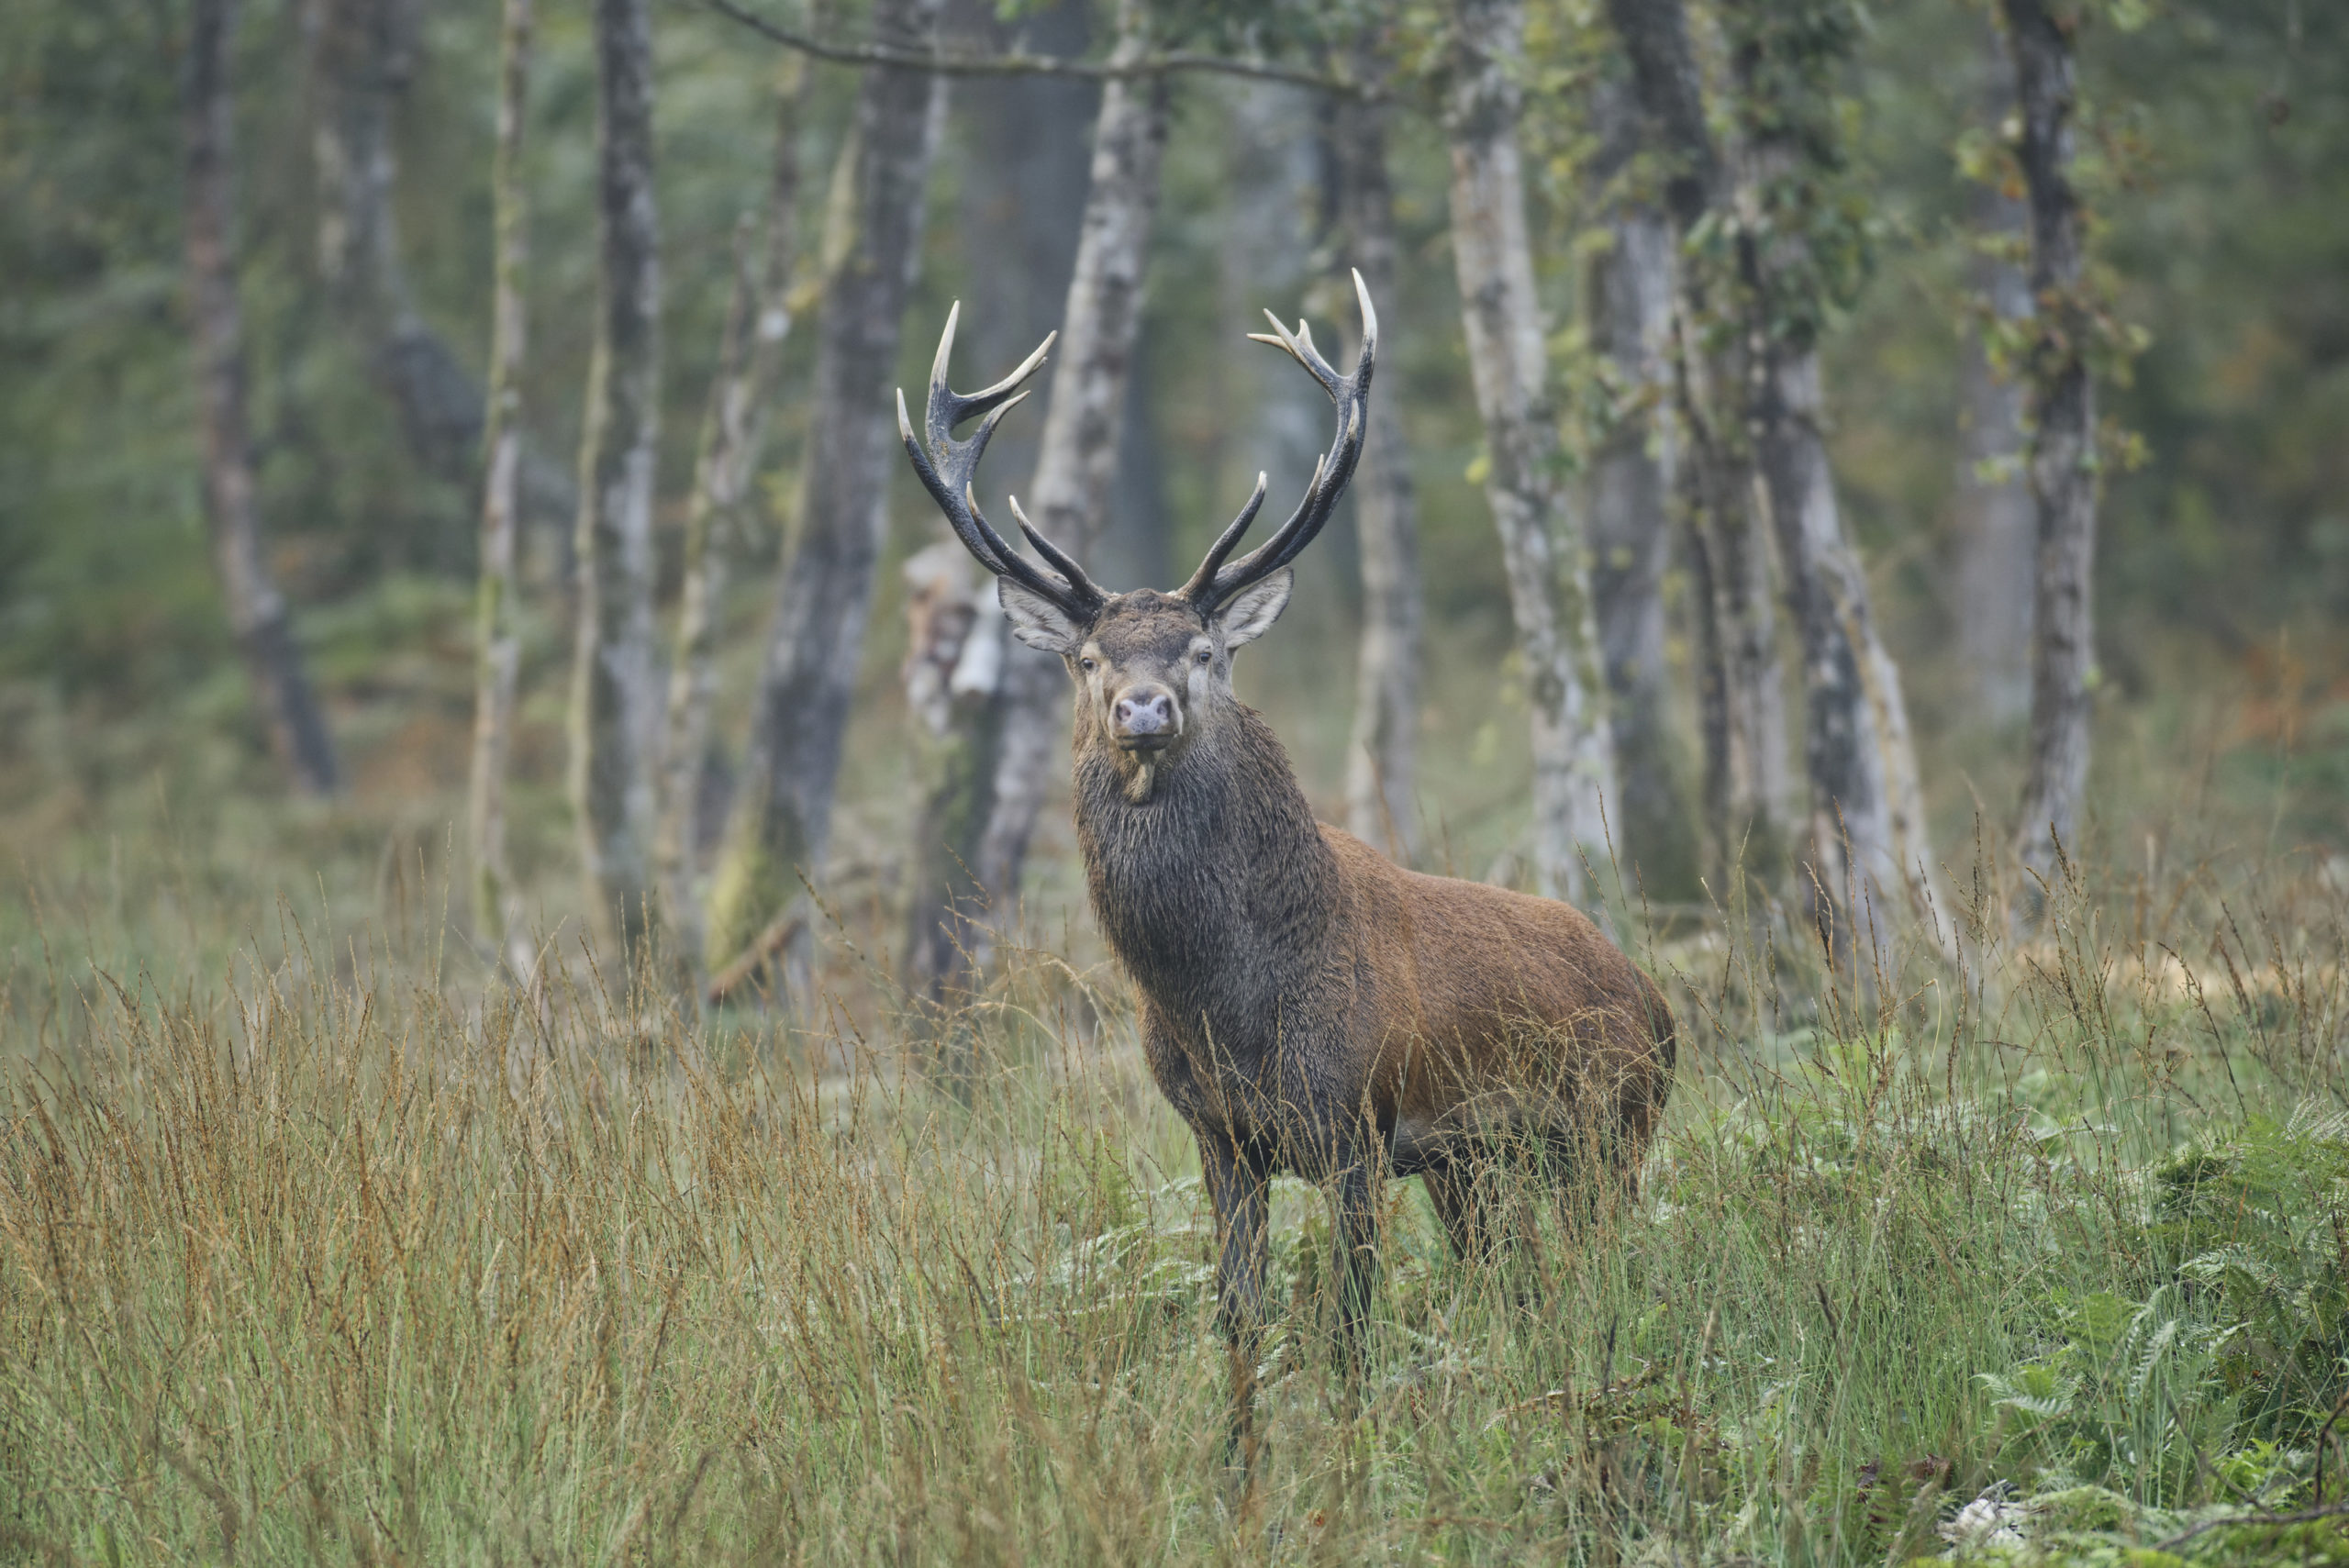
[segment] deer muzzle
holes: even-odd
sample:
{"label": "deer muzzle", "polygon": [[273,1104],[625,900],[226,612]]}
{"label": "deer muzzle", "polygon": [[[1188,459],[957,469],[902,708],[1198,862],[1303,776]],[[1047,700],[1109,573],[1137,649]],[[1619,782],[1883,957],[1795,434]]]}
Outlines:
{"label": "deer muzzle", "polygon": [[1111,704],[1111,735],[1119,747],[1130,751],[1154,751],[1167,747],[1181,730],[1181,715],[1173,692],[1161,684],[1134,685],[1119,695]]}

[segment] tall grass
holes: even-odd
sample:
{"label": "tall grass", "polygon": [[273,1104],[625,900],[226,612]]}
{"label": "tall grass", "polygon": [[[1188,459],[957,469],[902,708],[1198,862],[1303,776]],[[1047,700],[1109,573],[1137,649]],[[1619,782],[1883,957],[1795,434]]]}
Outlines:
{"label": "tall grass", "polygon": [[1550,1230],[1489,1265],[1453,1261],[1417,1183],[1391,1184],[1371,1378],[1358,1407],[1340,1386],[1321,1330],[1329,1229],[1319,1193],[1285,1181],[1275,1198],[1277,1317],[1263,1380],[1267,1455],[1258,1507],[1241,1513],[1222,1448],[1226,1362],[1212,1323],[1211,1231],[1188,1139],[1146,1080],[1122,982],[1058,943],[1022,954],[963,1022],[983,1067],[976,1084],[934,1080],[849,919],[834,933],[829,1005],[789,1027],[751,1011],[689,1025],[662,998],[557,944],[534,992],[512,991],[434,932],[315,932],[282,906],[268,939],[170,971],[20,949],[0,1012],[0,1557],[61,1561],[663,1562],[1880,1562],[2006,1550],[2074,1558],[2155,1546],[2207,1560],[2349,1559],[2329,1522],[2198,1525],[2308,1511],[2349,1493],[2341,1424],[2349,1244],[2349,905],[2322,869],[2283,864],[2251,879],[2082,876],[2057,886],[2038,935],[2011,940],[1984,877],[1943,917],[1960,940],[1831,954],[1766,906],[1631,929],[1684,1020],[1681,1079],[1636,1201],[1575,1240]]}

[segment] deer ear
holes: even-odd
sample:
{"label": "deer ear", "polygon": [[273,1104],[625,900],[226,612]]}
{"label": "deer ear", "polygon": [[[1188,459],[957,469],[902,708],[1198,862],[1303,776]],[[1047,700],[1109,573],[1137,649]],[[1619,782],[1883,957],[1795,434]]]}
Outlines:
{"label": "deer ear", "polygon": [[1235,648],[1257,639],[1270,629],[1287,605],[1293,586],[1293,571],[1285,567],[1238,593],[1218,616],[1227,648]]}
{"label": "deer ear", "polygon": [[1007,577],[997,578],[997,601],[1013,624],[1013,635],[1025,644],[1048,652],[1065,655],[1074,651],[1083,639],[1083,629],[1058,606]]}

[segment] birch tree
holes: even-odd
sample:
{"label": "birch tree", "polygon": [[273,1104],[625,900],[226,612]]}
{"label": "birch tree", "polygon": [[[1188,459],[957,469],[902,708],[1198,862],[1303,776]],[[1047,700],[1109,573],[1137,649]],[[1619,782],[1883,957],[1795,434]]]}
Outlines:
{"label": "birch tree", "polygon": [[[1369,842],[1386,845],[1406,863],[1419,857],[1422,844],[1416,794],[1419,680],[1424,614],[1419,568],[1416,494],[1397,398],[1372,399],[1367,437],[1353,490],[1364,602],[1345,795],[1347,828]],[[1337,233],[1345,250],[1341,259],[1359,270],[1374,300],[1398,298],[1398,244],[1386,150],[1388,110],[1385,104],[1342,97],[1331,105],[1329,135],[1337,186]]]}
{"label": "birch tree", "polygon": [[[1171,110],[1171,85],[1163,74],[1110,81],[1102,90],[1085,211],[1049,387],[1049,404],[1028,508],[1039,529],[1083,562],[1099,541],[1117,465],[1132,355],[1140,327],[1143,279]],[[990,929],[971,933],[970,962],[983,968],[998,936],[1015,912],[1029,842],[1059,762],[1061,721],[1066,704],[1066,673],[1058,659],[1013,642],[1007,647],[1000,679],[1001,717],[991,801],[974,869],[991,906]],[[1121,0],[1116,56],[1130,58],[1149,47],[1149,7],[1138,0]]]}
{"label": "birch tree", "polygon": [[659,259],[653,171],[651,30],[649,0],[595,0],[594,41],[597,68],[597,168],[599,285],[580,466],[577,540],[580,586],[570,722],[570,787],[593,918],[599,936],[632,964],[645,947],[652,922],[654,801],[651,759],[657,719],[652,647],[652,509],[659,420]]}
{"label": "birch tree", "polygon": [[2030,705],[2035,514],[2024,462],[2027,397],[2020,379],[2002,365],[2001,344],[2028,332],[2034,302],[2022,261],[2029,245],[2026,205],[2008,184],[2018,178],[1989,128],[2002,127],[2015,112],[2013,68],[1989,19],[1981,19],[1987,83],[1981,95],[1983,125],[1960,141],[1960,161],[1973,175],[1973,253],[1967,261],[1978,324],[1963,345],[1959,381],[1961,456],[1957,474],[1952,612],[1958,632],[1958,651],[1976,715],[1993,726],[2009,727],[2027,717]]}
{"label": "birch tree", "polygon": [[[306,0],[302,19],[309,48],[313,161],[317,182],[317,263],[336,312],[397,415],[409,449],[421,471],[448,484],[476,484],[491,402],[472,373],[418,309],[403,261],[394,197],[398,177],[394,119],[415,71],[423,6],[418,0]],[[571,523],[577,505],[573,483],[558,466],[532,453],[525,443],[518,454],[517,502],[529,517],[559,528]]]}
{"label": "birch tree", "polygon": [[1762,486],[1802,646],[1809,808],[1803,888],[1825,926],[1828,910],[1865,902],[1877,917],[1896,922],[1931,904],[1934,879],[1920,785],[1898,670],[1878,635],[1862,562],[1844,530],[1825,443],[1827,417],[1818,342],[1827,309],[1854,281],[1860,238],[1831,188],[1843,162],[1833,80],[1857,37],[1858,19],[1846,0],[1734,0],[1725,6],[1739,136],[1733,250],[1752,377],[1749,412]]}
{"label": "birch tree", "polygon": [[701,901],[696,872],[702,834],[701,778],[709,746],[719,619],[732,550],[746,526],[763,446],[766,413],[791,322],[793,278],[797,248],[796,211],[801,180],[799,133],[807,66],[796,55],[782,61],[775,91],[776,141],[763,219],[745,217],[738,228],[734,272],[687,507],[681,598],[665,708],[662,795],[655,856],[673,947],[682,962],[696,963],[701,956]]}
{"label": "birch tree", "polygon": [[[1817,345],[1825,313],[1856,281],[1862,238],[1834,187],[1842,161],[1833,83],[1858,23],[1845,0],[1725,0],[1720,10],[1729,57],[1731,146],[1717,148],[1706,115],[1704,79],[1679,0],[1609,0],[1609,13],[1631,59],[1642,106],[1679,163],[1666,197],[1684,237],[1681,339],[1687,426],[1711,528],[1707,568],[1721,614],[1730,717],[1739,705],[1738,671],[1766,656],[1759,617],[1760,543],[1738,520],[1753,505],[1767,520],[1801,639],[1809,809],[1797,874],[1823,931],[1835,931],[1854,894],[1883,921],[1896,922],[1932,901],[1933,879],[1919,777],[1898,672],[1876,631],[1862,564],[1844,532],[1824,442],[1826,417]],[[1777,740],[1754,732],[1764,767]]]}
{"label": "birch tree", "polygon": [[1522,49],[1522,0],[1456,0],[1444,117],[1450,146],[1453,250],[1475,396],[1486,437],[1486,495],[1500,536],[1531,713],[1533,770],[1531,855],[1537,887],[1546,895],[1579,901],[1587,895],[1583,862],[1600,866],[1609,860],[1601,801],[1612,796],[1609,741],[1588,599],[1585,544],[1558,472],[1558,436],[1549,389],[1543,317],[1536,296],[1517,129],[1521,93],[1510,72]]}
{"label": "birch tree", "polygon": [[492,181],[495,236],[493,304],[476,621],[477,667],[468,819],[473,873],[473,911],[476,940],[495,945],[518,925],[506,849],[505,793],[519,659],[515,604],[518,509],[521,457],[520,379],[527,346],[528,200],[520,163],[526,120],[533,24],[533,0],[504,0],[499,95]]}
{"label": "birch tree", "polygon": [[[998,754],[1007,712],[999,694],[1009,627],[994,602],[992,583],[975,583],[968,552],[950,540],[916,553],[906,564],[909,640],[904,671],[915,778],[903,970],[908,994],[930,1005],[934,1021],[968,995],[980,979],[972,961],[989,950],[992,889],[979,879],[982,847],[996,804]],[[957,340],[968,344],[963,363],[1001,369],[1017,363],[1063,320],[1083,226],[1100,89],[1092,83],[1025,75],[970,81],[956,90],[954,119],[965,150],[956,194],[965,250],[972,260]],[[1017,42],[1064,56],[1082,55],[1088,29],[1085,6],[1068,1],[1022,15]],[[996,432],[991,450],[1000,473],[1028,473],[1038,451],[1035,424],[1015,419]]]}
{"label": "birch tree", "polygon": [[1694,895],[1697,876],[1685,804],[1674,764],[1673,686],[1666,660],[1664,585],[1680,442],[1670,414],[1675,234],[1653,195],[1631,183],[1631,164],[1644,142],[1636,100],[1626,83],[1604,80],[1593,96],[1598,150],[1590,176],[1599,199],[1607,243],[1594,256],[1585,280],[1584,299],[1591,349],[1601,360],[1609,398],[1589,462],[1591,583],[1620,796],[1613,812],[1624,860],[1647,887],[1678,898]]}
{"label": "birch tree", "polygon": [[[943,79],[900,66],[867,68],[857,89],[850,133],[854,142],[836,231],[829,229],[797,538],[780,576],[754,706],[745,776],[709,906],[707,952],[714,968],[744,953],[764,934],[787,930],[805,878],[820,875],[851,699],[885,529],[885,484],[896,447],[888,396],[905,305],[920,255],[924,188],[943,103]],[[938,0],[881,0],[873,18],[877,37],[893,45],[926,48],[937,17]],[[791,967],[804,973],[807,951],[803,938]]]}
{"label": "birch tree", "polygon": [[2018,827],[2017,851],[2024,865],[2043,880],[2053,879],[2061,844],[2076,842],[2089,755],[2095,667],[2091,595],[2098,495],[2096,390],[2087,357],[2101,330],[2085,291],[2085,215],[2072,176],[2077,104],[2071,31],[2079,19],[2042,0],[2000,0],[2015,77],[2021,135],[2016,150],[2028,190],[2031,239],[2030,283],[2037,311],[2029,355],[2030,486],[2036,513],[2037,573],[2033,613],[2032,700],[2028,768]]}
{"label": "birch tree", "polygon": [[1677,244],[1669,370],[1673,379],[1673,412],[1684,451],[1675,481],[1696,628],[1703,811],[1710,867],[1720,895],[1734,892],[1723,878],[1733,868],[1769,883],[1785,869],[1792,777],[1787,765],[1786,706],[1778,659],[1766,528],[1760,515],[1745,398],[1751,380],[1742,335],[1717,329],[1736,282],[1712,262],[1707,239],[1731,209],[1734,186],[1707,117],[1704,83],[1681,0],[1609,0],[1609,16],[1629,59],[1643,137],[1658,149],[1668,170],[1662,196]]}
{"label": "birch tree", "polygon": [[337,766],[325,722],[306,678],[284,598],[273,580],[262,545],[246,406],[246,363],[234,221],[232,59],[237,14],[234,0],[193,0],[182,94],[184,172],[183,232],[202,450],[205,517],[229,623],[255,694],[273,751],[295,789],[326,795],[337,786]]}

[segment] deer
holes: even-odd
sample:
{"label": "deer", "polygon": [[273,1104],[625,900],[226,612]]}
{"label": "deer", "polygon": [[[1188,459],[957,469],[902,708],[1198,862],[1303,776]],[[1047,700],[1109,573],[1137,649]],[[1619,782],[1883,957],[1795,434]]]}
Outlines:
{"label": "deer", "polygon": [[996,578],[997,601],[1019,640],[1063,658],[1074,685],[1074,813],[1091,908],[1108,947],[1138,992],[1142,1052],[1158,1088],[1195,1135],[1215,1220],[1218,1316],[1230,1350],[1233,1456],[1252,1477],[1257,1455],[1252,1414],[1264,1314],[1270,1179],[1286,1173],[1326,1186],[1334,1207],[1335,1349],[1354,1387],[1367,1370],[1365,1331],[1378,1269],[1379,1185],[1389,1177],[1420,1176],[1453,1251],[1481,1259],[1494,1243],[1495,1172],[1536,1159],[1558,1191],[1578,1167],[1629,1187],[1664,1109],[1675,1057],[1675,1023],[1660,990],[1584,913],[1562,902],[1401,867],[1351,833],[1317,821],[1281,743],[1263,717],[1234,695],[1233,655],[1270,629],[1290,599],[1295,561],[1325,526],[1361,455],[1378,335],[1376,311],[1356,272],[1362,346],[1353,373],[1341,377],[1316,349],[1308,322],[1249,337],[1284,350],[1315,378],[1337,408],[1336,432],[1294,512],[1264,544],[1231,559],[1267,496],[1265,475],[1180,589],[1107,593],[1008,500],[1035,562],[1005,540],[980,510],[974,476],[989,440],[1052,348],[1054,333],[1006,378],[973,395],[952,392],[947,379],[960,306],[951,308],[932,368],[921,439],[897,391],[899,432],[915,471],[963,546]]}

